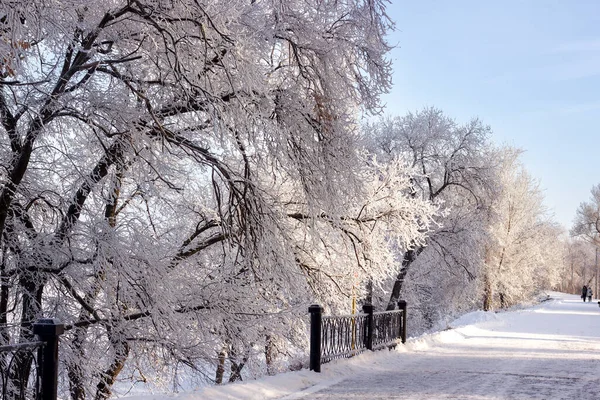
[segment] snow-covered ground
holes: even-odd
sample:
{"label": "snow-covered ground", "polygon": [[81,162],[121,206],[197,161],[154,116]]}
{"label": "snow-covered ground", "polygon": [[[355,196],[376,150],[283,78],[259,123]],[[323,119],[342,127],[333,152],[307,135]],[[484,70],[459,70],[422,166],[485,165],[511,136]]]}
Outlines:
{"label": "snow-covered ground", "polygon": [[324,365],[320,374],[303,370],[243,383],[206,388],[200,392],[172,395],[151,395],[128,397],[127,400],[272,399],[543,399],[600,399],[600,308],[597,302],[583,303],[577,296],[552,293],[552,299],[530,308],[500,313],[475,312],[463,316],[452,323],[448,330],[411,339],[395,350],[366,353],[351,359],[335,361]]}

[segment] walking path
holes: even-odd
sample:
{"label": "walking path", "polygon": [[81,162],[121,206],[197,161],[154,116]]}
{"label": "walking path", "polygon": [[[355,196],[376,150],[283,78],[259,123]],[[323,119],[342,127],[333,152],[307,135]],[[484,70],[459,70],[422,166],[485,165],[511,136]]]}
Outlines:
{"label": "walking path", "polygon": [[597,302],[583,303],[577,296],[553,293],[552,299],[533,307],[515,311],[495,313],[475,312],[464,316],[450,325],[452,329],[408,340],[405,346],[400,346],[394,351],[367,352],[351,359],[340,360],[323,365],[321,374],[304,370],[237,384],[207,388],[196,392],[165,397],[155,395],[135,397],[146,400],[179,399],[183,400],[220,399],[342,400],[435,399],[564,399],[575,400],[600,399],[600,308]]}
{"label": "walking path", "polygon": [[558,299],[545,302],[533,308],[515,312],[496,314],[497,318],[489,321],[457,328],[438,343],[399,355],[403,360],[394,368],[379,367],[358,376],[351,377],[307,397],[313,399],[528,399],[600,399],[600,309],[597,302],[585,303],[575,296],[559,295]]}

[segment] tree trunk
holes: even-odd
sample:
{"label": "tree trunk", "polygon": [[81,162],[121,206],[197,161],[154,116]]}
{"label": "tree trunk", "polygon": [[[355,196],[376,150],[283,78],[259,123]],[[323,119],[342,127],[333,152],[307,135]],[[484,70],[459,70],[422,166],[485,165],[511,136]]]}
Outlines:
{"label": "tree trunk", "polygon": [[85,400],[85,390],[83,372],[79,361],[84,359],[83,343],[85,338],[86,332],[86,328],[76,328],[73,341],[72,340],[73,353],[75,357],[74,359],[67,362],[67,372],[69,383],[69,389],[72,400]]}
{"label": "tree trunk", "polygon": [[486,273],[484,280],[484,291],[483,310],[486,311],[491,311],[492,309],[492,305],[493,293],[490,279],[489,278]]}
{"label": "tree trunk", "polygon": [[248,352],[242,359],[239,363],[237,360],[236,354],[232,348],[230,352],[231,374],[228,381],[231,383],[237,381],[242,381],[241,372],[246,363],[248,359]]}
{"label": "tree trunk", "polygon": [[388,304],[386,310],[390,311],[395,309],[404,283],[405,278],[408,272],[410,267],[417,257],[424,249],[424,247],[418,247],[418,248],[409,250],[404,253],[401,268],[394,283]]}
{"label": "tree trunk", "polygon": [[[23,343],[36,341],[32,329],[32,324],[40,315],[43,287],[40,275],[28,272],[23,272],[19,280],[19,285],[22,291],[22,303],[21,328],[19,342]],[[15,356],[13,365],[9,373],[9,378],[18,387],[20,382],[28,382],[31,368],[31,364],[33,359],[31,353],[24,353],[20,352]]]}
{"label": "tree trunk", "polygon": [[[67,362],[67,368],[69,383],[69,388],[72,400],[85,400],[85,378],[79,361],[85,359],[85,352],[83,346],[87,333],[87,327],[79,327],[74,329],[74,337],[71,343],[76,358]],[[100,291],[100,283],[104,277],[104,273],[100,273],[95,276],[95,282],[90,293],[87,293],[84,299],[85,304],[93,306]],[[86,321],[91,316],[89,312],[82,307],[78,317],[78,322]]]}
{"label": "tree trunk", "polygon": [[373,280],[371,279],[369,279],[366,285],[366,293],[365,302],[368,304],[373,304]]}
{"label": "tree trunk", "polygon": [[265,356],[267,371],[267,375],[275,375],[274,365],[273,365],[275,357],[275,346],[271,335],[266,335],[265,342]]}
{"label": "tree trunk", "polygon": [[222,349],[218,354],[218,362],[215,379],[215,383],[217,384],[221,384],[223,383],[223,379],[225,367],[225,361],[227,354],[227,347],[224,345]]}
{"label": "tree trunk", "polygon": [[3,261],[0,265],[0,345],[8,344],[10,341],[10,336],[8,330],[6,326],[8,319],[8,307],[9,291],[8,278],[5,272],[5,265]]}
{"label": "tree trunk", "polygon": [[503,309],[505,309],[507,306],[504,293],[501,292],[500,294],[499,292],[500,306]]}
{"label": "tree trunk", "polygon": [[121,371],[129,355],[130,349],[129,343],[126,340],[116,337],[121,335],[113,332],[109,332],[109,336],[115,350],[115,354],[112,362],[110,366],[103,374],[100,381],[97,386],[97,392],[96,390],[95,400],[105,400],[111,397],[112,391],[111,389],[118,375]]}
{"label": "tree trunk", "polygon": [[[85,360],[85,352],[83,346],[87,333],[87,327],[80,327],[75,329],[74,337],[72,343],[73,351],[77,358],[67,363],[67,367],[69,382],[69,387],[72,400],[85,400],[86,396],[85,391],[85,378],[79,360]],[[117,205],[119,199],[121,186],[124,172],[123,165],[118,163],[117,166],[117,173],[112,183],[113,189],[111,196],[108,200],[105,209],[105,219],[112,230],[116,227]],[[94,275],[94,281],[89,292],[85,295],[84,302],[88,306],[93,307],[101,290],[102,283],[106,276],[105,271],[101,270]],[[83,306],[78,317],[79,322],[84,321],[92,316]],[[113,361],[111,368],[118,368],[116,361]],[[119,369],[114,375],[113,382],[120,371]],[[103,384],[102,380],[97,387],[99,388]],[[110,393],[110,385],[107,392]],[[127,344],[127,354],[129,349]],[[103,389],[105,393],[107,389]],[[124,364],[125,360],[121,362]]]}

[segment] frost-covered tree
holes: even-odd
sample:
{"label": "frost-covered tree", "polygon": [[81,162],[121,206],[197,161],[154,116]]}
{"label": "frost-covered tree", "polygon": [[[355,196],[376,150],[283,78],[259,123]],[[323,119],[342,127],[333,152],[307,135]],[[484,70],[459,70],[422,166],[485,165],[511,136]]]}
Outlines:
{"label": "frost-covered tree", "polygon": [[484,293],[484,310],[489,310],[495,307],[507,307],[531,298],[541,289],[551,289],[559,283],[561,278],[560,273],[564,256],[560,239],[563,232],[549,217],[543,203],[543,195],[538,183],[527,172],[519,159],[520,151],[510,148],[503,148],[498,153],[501,167],[499,171],[499,188],[491,202],[491,210],[489,222],[489,240],[485,248]]}
{"label": "frost-covered tree", "polygon": [[416,172],[412,179],[414,189],[410,195],[438,205],[437,225],[430,230],[426,242],[406,250],[400,257],[401,265],[393,282],[387,304],[388,309],[392,309],[399,298],[409,276],[415,266],[411,285],[410,296],[412,309],[423,307],[422,313],[430,325],[440,315],[432,315],[446,312],[445,306],[457,304],[470,304],[461,296],[469,292],[464,288],[472,286],[482,259],[481,244],[486,232],[484,199],[493,186],[493,160],[488,157],[488,139],[491,129],[476,118],[465,124],[458,123],[438,109],[427,108],[415,113],[410,113],[403,117],[384,119],[368,127],[370,147],[382,160],[394,156],[402,156]]}
{"label": "frost-covered tree", "polygon": [[[590,244],[592,251],[597,251],[598,246],[600,246],[600,184],[592,187],[590,199],[588,202],[583,202],[579,205],[571,232],[571,236],[575,237]],[[580,278],[580,282],[579,286],[590,283],[589,282],[595,274],[596,262],[598,261],[594,258],[593,260],[588,260],[585,264],[579,259]],[[574,279],[571,279],[574,291],[579,290]],[[574,251],[575,255],[581,251]],[[572,265],[573,260],[570,260]]]}
{"label": "frost-covered tree", "polygon": [[58,317],[68,325],[61,352],[66,365],[65,383],[72,399],[109,398],[113,383],[124,369],[132,380],[145,379],[151,366],[189,369],[223,379],[226,357],[229,380],[240,379],[242,368],[260,357],[269,363],[279,340],[291,342],[302,336],[296,313],[315,299],[337,308],[354,284],[348,277],[384,279],[392,245],[403,249],[422,242],[433,209],[428,204],[406,195],[412,185],[403,168],[378,168],[356,151],[356,111],[376,111],[380,93],[390,85],[384,36],[390,27],[382,0],[339,2],[307,1],[86,0],[0,1],[0,328],[3,342],[31,339],[30,323],[42,315]]}
{"label": "frost-covered tree", "polygon": [[563,291],[575,294],[581,294],[582,286],[588,284],[590,279],[595,276],[595,266],[596,262],[595,253],[595,245],[578,237],[575,237],[565,241],[564,267],[562,279],[563,283],[561,286]]}
{"label": "frost-covered tree", "polygon": [[439,321],[458,313],[481,307],[481,297],[485,299],[483,308],[487,310],[497,306],[505,307],[531,298],[541,290],[556,288],[563,281],[564,259],[563,232],[550,218],[544,209],[542,192],[519,161],[520,151],[510,148],[494,148],[488,140],[491,130],[477,119],[461,125],[436,108],[427,108],[416,113],[410,113],[404,117],[389,118],[370,125],[365,129],[368,146],[382,161],[387,157],[400,155],[414,168],[412,197],[429,201],[437,206],[438,211],[424,243],[407,249],[397,257],[398,272],[386,301],[388,308],[392,308],[400,295],[410,301],[412,324],[422,330],[430,329]]}
{"label": "frost-covered tree", "polygon": [[578,236],[591,243],[600,244],[600,184],[599,184],[592,187],[590,201],[588,202],[582,202],[577,210],[574,224],[571,231],[571,235]]}

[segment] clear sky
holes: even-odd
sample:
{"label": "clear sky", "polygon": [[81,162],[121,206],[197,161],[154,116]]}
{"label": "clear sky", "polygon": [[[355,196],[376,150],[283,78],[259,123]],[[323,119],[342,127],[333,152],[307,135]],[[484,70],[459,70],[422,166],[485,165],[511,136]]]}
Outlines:
{"label": "clear sky", "polygon": [[546,206],[554,212],[556,221],[570,229],[578,204],[588,200],[591,187],[600,181],[600,1],[506,0],[502,1],[432,0],[394,0],[387,10],[397,29],[388,39],[396,46],[391,56],[394,65],[393,88],[389,95],[384,96],[388,114],[399,115],[428,106],[438,107],[459,122],[465,122],[472,117],[479,117],[494,130],[492,140],[499,144],[509,144],[524,150],[523,161],[531,175],[538,180],[545,194]]}

